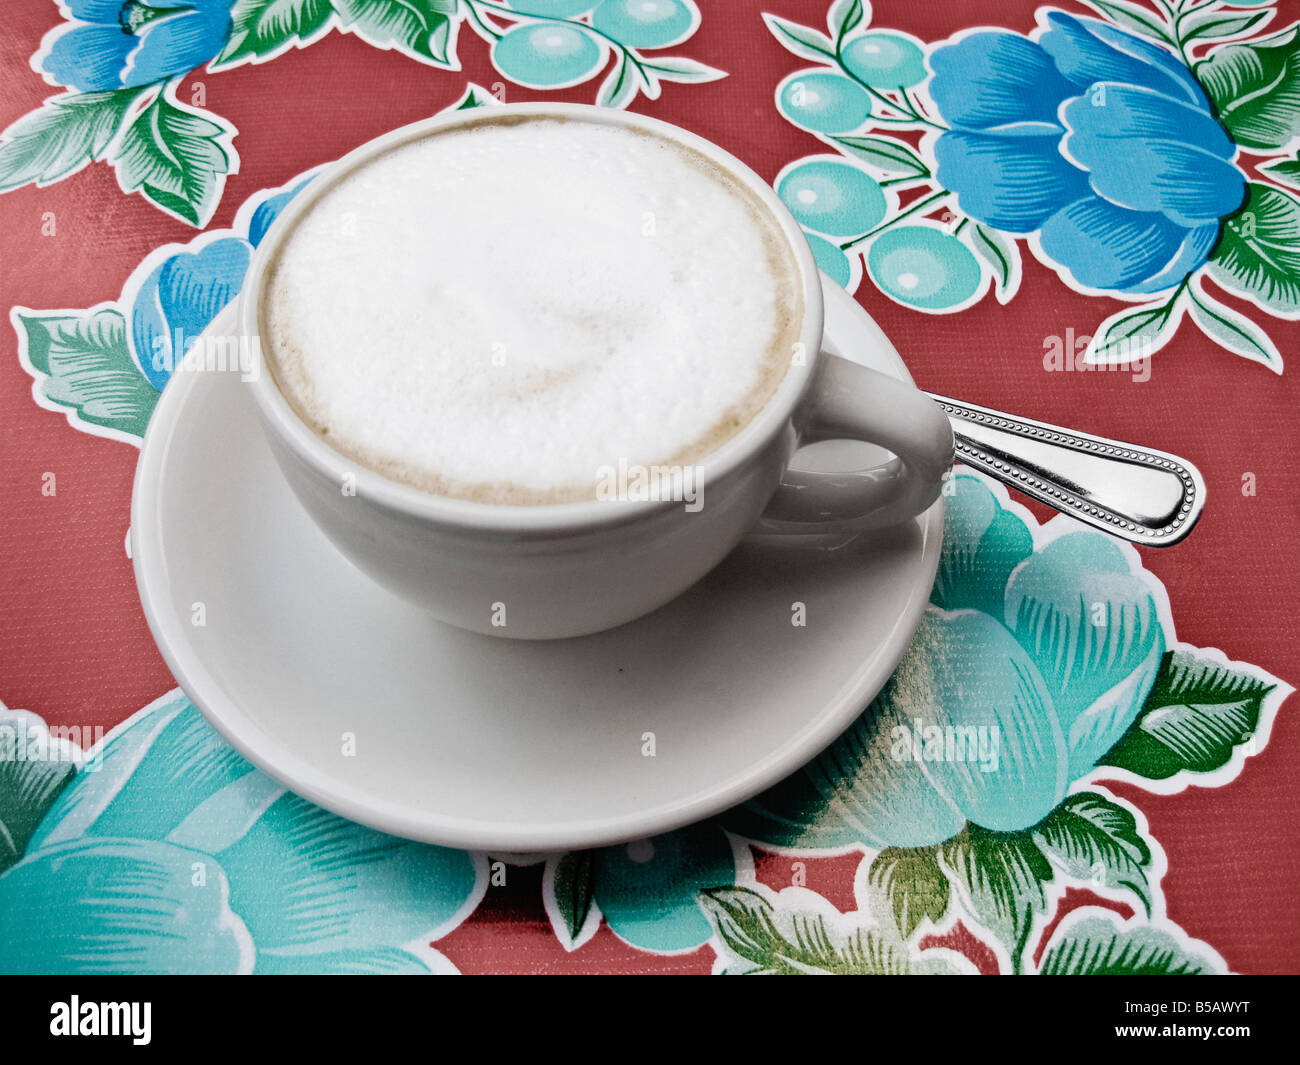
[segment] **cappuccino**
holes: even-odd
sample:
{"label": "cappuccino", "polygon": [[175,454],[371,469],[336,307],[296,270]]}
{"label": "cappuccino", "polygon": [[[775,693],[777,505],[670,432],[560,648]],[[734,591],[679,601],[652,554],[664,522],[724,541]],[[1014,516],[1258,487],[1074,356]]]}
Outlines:
{"label": "cappuccino", "polygon": [[305,423],[347,458],[389,477],[438,495],[499,504],[543,504],[595,499],[600,472],[616,466],[679,467],[698,464],[746,425],[776,391],[796,350],[802,316],[798,267],[780,225],[753,193],[703,155],[663,137],[596,121],[503,115],[429,134],[372,158],[327,187],[286,234],[268,271],[260,310],[262,342],[278,387]]}

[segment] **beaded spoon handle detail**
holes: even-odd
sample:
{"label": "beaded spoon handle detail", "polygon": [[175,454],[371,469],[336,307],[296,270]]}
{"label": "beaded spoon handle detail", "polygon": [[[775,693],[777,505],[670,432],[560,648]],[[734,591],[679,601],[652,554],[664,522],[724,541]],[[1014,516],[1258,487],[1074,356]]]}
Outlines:
{"label": "beaded spoon handle detail", "polygon": [[1090,525],[1143,546],[1164,548],[1186,537],[1199,518],[1207,493],[1202,475],[1190,462],[1171,454],[1044,423],[929,393],[951,420],[957,459],[1037,500]]}

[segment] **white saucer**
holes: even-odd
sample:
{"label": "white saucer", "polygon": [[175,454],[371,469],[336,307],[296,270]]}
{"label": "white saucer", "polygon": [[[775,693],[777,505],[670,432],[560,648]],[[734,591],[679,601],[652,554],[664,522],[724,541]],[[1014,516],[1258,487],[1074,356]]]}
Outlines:
{"label": "white saucer", "polygon": [[[941,548],[942,502],[915,522],[829,551],[745,544],[684,596],[637,623],[568,641],[524,642],[470,634],[444,625],[375,586],[332,548],[291,496],[262,438],[250,396],[235,373],[180,373],[168,384],[153,415],[138,464],[132,510],[132,555],[144,610],[165,660],[186,693],[227,740],[253,763],[320,806],[393,834],[470,849],[531,852],[584,848],[654,835],[731,807],[795,771],[847,727],[883,685],[904,652],[928,600]],[[828,348],[906,380],[903,362],[873,321],[838,286],[826,283]],[[818,464],[844,461],[849,445],[819,445]],[[806,626],[791,625],[795,602],[805,603]],[[211,331],[230,329],[228,311]]]}

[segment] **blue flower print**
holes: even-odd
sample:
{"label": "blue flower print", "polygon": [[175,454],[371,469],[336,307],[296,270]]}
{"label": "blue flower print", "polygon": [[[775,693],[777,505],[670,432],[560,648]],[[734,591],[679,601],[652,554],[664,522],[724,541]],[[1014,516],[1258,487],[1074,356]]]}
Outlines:
{"label": "blue flower print", "polygon": [[231,10],[233,0],[65,0],[60,4],[71,21],[57,33],[43,59],[41,68],[58,84],[83,92],[97,92],[152,84],[189,71],[219,54],[232,28]]}
{"label": "blue flower print", "polygon": [[247,238],[229,232],[212,240],[202,236],[184,248],[173,250],[142,279],[129,302],[129,342],[135,362],[153,387],[161,391],[189,348],[240,290],[253,252],[281,212],[315,175],[311,174],[264,197],[247,216]]}
{"label": "blue flower print", "polygon": [[1012,234],[1038,233],[1043,254],[1088,288],[1148,294],[1173,287],[1205,262],[1217,242],[1222,219],[1243,205],[1247,179],[1233,161],[1237,149],[1218,122],[1202,87],[1170,51],[1105,23],[1052,10],[1037,40],[1003,30],[976,32],[932,52],[930,94],[950,129],[935,142],[938,182],[956,194],[962,211],[981,222]]}
{"label": "blue flower print", "polygon": [[248,226],[248,239],[254,248],[259,245],[272,225],[292,199],[316,176],[312,173],[296,182],[290,187],[275,193],[261,202],[254,211]]}
{"label": "blue flower print", "polygon": [[161,391],[188,349],[240,289],[250,261],[250,243],[238,237],[223,237],[195,251],[179,251],[157,266],[141,284],[131,308],[130,343],[138,365],[152,386]]}

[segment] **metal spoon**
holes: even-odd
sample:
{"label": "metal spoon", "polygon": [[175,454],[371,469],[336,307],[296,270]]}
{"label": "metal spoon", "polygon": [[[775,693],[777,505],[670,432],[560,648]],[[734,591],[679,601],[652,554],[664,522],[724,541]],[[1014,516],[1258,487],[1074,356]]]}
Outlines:
{"label": "metal spoon", "polygon": [[1203,477],[1192,463],[1168,453],[1012,415],[928,392],[951,420],[959,460],[1049,506],[1118,537],[1149,547],[1167,547],[1186,537],[1200,516],[1207,495]]}

